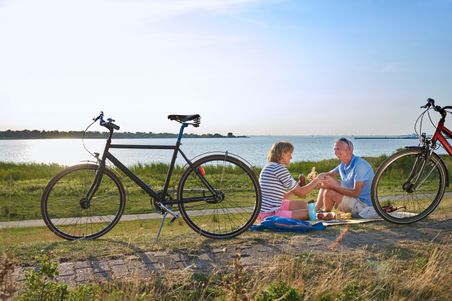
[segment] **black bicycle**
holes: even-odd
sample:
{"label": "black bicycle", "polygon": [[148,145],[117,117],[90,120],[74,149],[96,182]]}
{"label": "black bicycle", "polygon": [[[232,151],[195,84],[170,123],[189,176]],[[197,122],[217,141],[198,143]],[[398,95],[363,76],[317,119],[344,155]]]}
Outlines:
{"label": "black bicycle", "polygon": [[[97,163],[79,164],[63,170],[50,181],[44,191],[41,201],[41,212],[46,225],[57,235],[67,240],[88,239],[98,238],[112,229],[119,221],[124,211],[127,196],[123,185],[115,170],[106,166],[107,160],[119,169],[151,197],[153,204],[163,216],[157,236],[158,240],[165,218],[170,213],[173,222],[179,215],[172,206],[177,205],[180,213],[187,224],[196,232],[207,237],[216,239],[233,237],[242,233],[252,225],[260,212],[261,202],[261,191],[256,175],[250,166],[235,155],[225,152],[201,156],[192,163],[180,148],[184,129],[190,125],[198,127],[200,123],[200,115],[168,115],[169,119],[181,123],[179,134],[175,145],[146,145],[112,144],[113,130],[120,130],[113,119],[104,120],[104,115],[102,111],[88,127],[98,121],[100,125],[108,129],[109,133],[103,153],[93,153]],[[110,149],[148,149],[173,150],[173,154],[162,191],[156,191],[133,173],[115,157],[110,153]],[[186,161],[187,167],[181,176],[177,189],[177,195],[175,199],[169,194],[169,185],[178,154]]]}

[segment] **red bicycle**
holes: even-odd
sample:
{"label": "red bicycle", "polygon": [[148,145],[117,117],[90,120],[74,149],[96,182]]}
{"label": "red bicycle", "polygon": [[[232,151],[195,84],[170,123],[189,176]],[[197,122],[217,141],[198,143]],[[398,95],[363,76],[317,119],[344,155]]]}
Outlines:
{"label": "red bicycle", "polygon": [[[441,144],[452,158],[452,148],[445,137],[452,138],[452,132],[444,125],[447,114],[452,106],[441,107],[436,105],[434,100],[429,98],[426,105],[420,107],[425,109],[416,120],[415,130],[419,137],[420,144],[416,147],[408,147],[395,153],[386,159],[376,171],[371,190],[372,201],[376,211],[381,217],[388,221],[399,224],[406,224],[416,222],[426,217],[438,206],[444,195],[446,188],[449,184],[448,172],[445,163],[435,151]],[[429,139],[422,131],[422,125],[426,112],[430,121],[436,128],[434,135]],[[442,116],[436,126],[432,121],[430,114],[431,109],[438,113]],[[419,122],[419,131],[416,129]]]}

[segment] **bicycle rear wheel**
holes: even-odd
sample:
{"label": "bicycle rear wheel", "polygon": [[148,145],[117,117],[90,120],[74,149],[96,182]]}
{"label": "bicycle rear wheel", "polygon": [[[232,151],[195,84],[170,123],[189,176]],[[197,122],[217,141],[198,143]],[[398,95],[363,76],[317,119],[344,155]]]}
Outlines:
{"label": "bicycle rear wheel", "polygon": [[82,164],[73,166],[66,169],[61,172],[52,179],[46,187],[41,200],[41,212],[44,220],[49,229],[57,235],[67,240],[86,239],[90,239],[97,238],[105,234],[113,228],[119,220],[124,210],[126,197],[125,191],[119,179],[114,173],[107,169],[105,169],[100,185],[88,205],[84,204],[83,202],[93,182],[99,166],[92,164]]}
{"label": "bicycle rear wheel", "polygon": [[[376,172],[372,185],[372,202],[378,214],[386,220],[399,224],[406,224],[418,221],[429,215],[439,204],[444,194],[447,183],[447,171],[442,161],[438,155],[434,153],[430,156],[428,161],[426,161],[425,151],[421,148],[409,148],[396,153],[385,160]],[[416,179],[419,179],[416,184]]]}
{"label": "bicycle rear wheel", "polygon": [[[180,180],[178,190],[179,210],[186,223],[195,231],[207,237],[216,239],[233,237],[242,233],[252,225],[260,212],[261,202],[261,193],[258,181],[253,171],[243,162],[226,154],[224,155],[212,155],[201,158],[185,171]],[[209,189],[208,184],[213,188],[214,192]]]}

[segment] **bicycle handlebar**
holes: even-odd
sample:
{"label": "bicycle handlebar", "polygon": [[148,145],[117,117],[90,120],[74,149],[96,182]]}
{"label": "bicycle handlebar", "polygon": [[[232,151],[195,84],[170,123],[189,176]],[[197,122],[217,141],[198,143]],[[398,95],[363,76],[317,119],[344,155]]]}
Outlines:
{"label": "bicycle handlebar", "polygon": [[427,101],[427,105],[426,103],[423,107],[422,105],[421,108],[430,108],[431,106],[435,107],[435,103],[434,99],[428,98]]}
{"label": "bicycle handlebar", "polygon": [[103,120],[104,114],[102,110],[99,115],[97,117],[93,118],[94,123],[95,122],[98,120],[100,120],[100,125],[104,127],[105,127],[111,131],[114,130],[119,130],[120,128],[119,126],[113,123],[115,120],[111,118],[107,118],[107,121]]}
{"label": "bicycle handlebar", "polygon": [[[442,107],[437,105],[435,105],[435,100],[428,97],[427,102],[424,106],[421,106],[421,108],[425,108],[430,109],[428,108],[433,107],[434,111],[436,111],[442,114],[443,115],[445,115],[447,112],[446,110],[451,110],[452,108],[452,106],[446,106]],[[450,112],[448,113],[452,113],[452,112]]]}

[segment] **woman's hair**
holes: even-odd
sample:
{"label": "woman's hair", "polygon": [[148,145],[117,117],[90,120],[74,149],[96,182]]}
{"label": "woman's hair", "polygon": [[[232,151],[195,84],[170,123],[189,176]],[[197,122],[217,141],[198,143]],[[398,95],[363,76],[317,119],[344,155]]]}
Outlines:
{"label": "woman's hair", "polygon": [[270,162],[274,162],[278,163],[281,159],[283,153],[289,152],[293,152],[294,148],[294,147],[291,143],[283,141],[281,141],[273,144],[267,155],[267,160]]}

